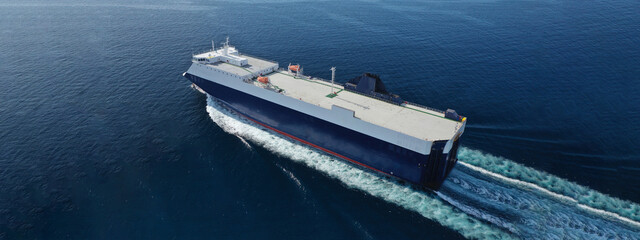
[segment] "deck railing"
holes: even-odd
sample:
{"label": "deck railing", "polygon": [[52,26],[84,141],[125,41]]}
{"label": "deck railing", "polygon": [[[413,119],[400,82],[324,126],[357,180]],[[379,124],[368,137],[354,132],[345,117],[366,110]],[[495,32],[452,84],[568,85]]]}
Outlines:
{"label": "deck railing", "polygon": [[[194,53],[192,53],[192,56],[198,55],[200,54],[207,53],[212,51],[213,50],[208,48],[205,50],[194,51]],[[219,47],[216,49],[214,50],[219,50],[225,48],[223,47]],[[230,47],[234,47],[236,46],[230,45],[228,46]],[[247,55],[245,54],[240,54],[243,55]]]}
{"label": "deck railing", "polygon": [[211,49],[207,49],[205,50],[193,51],[192,56],[192,57],[198,55],[210,52],[212,51]]}
{"label": "deck railing", "polygon": [[438,109],[430,107],[429,107],[419,104],[411,102],[406,102],[409,104],[419,107],[432,111],[444,114],[445,112],[445,111]]}

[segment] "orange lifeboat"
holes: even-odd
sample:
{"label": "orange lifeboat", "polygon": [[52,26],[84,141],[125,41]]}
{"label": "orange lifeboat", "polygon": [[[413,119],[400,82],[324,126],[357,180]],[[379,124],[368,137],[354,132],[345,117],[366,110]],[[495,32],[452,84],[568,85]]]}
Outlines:
{"label": "orange lifeboat", "polygon": [[269,83],[269,78],[267,77],[258,77],[257,80],[262,83],[267,84]]}
{"label": "orange lifeboat", "polygon": [[301,65],[290,65],[289,68],[290,70],[298,72],[296,71],[299,71],[300,67],[300,66]]}

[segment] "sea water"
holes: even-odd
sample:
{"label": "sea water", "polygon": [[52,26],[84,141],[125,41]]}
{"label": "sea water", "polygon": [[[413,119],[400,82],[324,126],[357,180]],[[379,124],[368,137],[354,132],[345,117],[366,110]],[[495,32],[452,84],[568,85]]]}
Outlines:
{"label": "sea water", "polygon": [[[265,238],[328,239],[516,238],[635,239],[639,238],[640,160],[640,110],[640,33],[637,1],[593,1],[588,4],[574,1],[262,1],[131,1],[106,3],[98,1],[4,1],[0,3],[0,191],[0,239],[224,238],[229,239]],[[470,120],[461,141],[459,162],[439,192],[428,192],[357,168],[244,121],[193,89],[181,74],[189,68],[191,53],[208,49],[211,41],[221,42],[227,35],[241,52],[277,61],[282,65],[299,62],[310,76],[330,78],[329,68],[336,66],[336,82],[344,82],[365,72],[380,74],[388,89],[406,100],[441,109],[452,108]]]}

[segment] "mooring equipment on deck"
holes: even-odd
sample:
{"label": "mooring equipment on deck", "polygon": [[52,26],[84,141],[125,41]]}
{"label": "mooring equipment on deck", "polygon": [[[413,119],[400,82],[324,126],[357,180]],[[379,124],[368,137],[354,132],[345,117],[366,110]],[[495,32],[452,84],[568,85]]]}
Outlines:
{"label": "mooring equipment on deck", "polygon": [[452,119],[450,120],[460,121],[462,120],[461,116],[459,116],[455,110],[451,109],[447,109],[445,112],[445,118]]}

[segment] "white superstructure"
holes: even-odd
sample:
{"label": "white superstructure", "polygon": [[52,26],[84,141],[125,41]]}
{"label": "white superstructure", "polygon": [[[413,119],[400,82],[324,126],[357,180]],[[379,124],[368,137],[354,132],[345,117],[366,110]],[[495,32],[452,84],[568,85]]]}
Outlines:
{"label": "white superstructure", "polygon": [[[462,134],[466,121],[456,121],[446,118],[443,112],[409,103],[395,104],[368,96],[345,90],[343,86],[324,80],[302,75],[300,67],[284,69],[279,69],[277,63],[246,55],[240,54],[235,47],[229,46],[228,39],[221,48],[192,56],[193,63],[187,72],[191,74],[236,90],[244,92],[263,99],[373,137],[424,154],[428,154],[431,148],[431,142],[438,140],[449,140],[445,152],[449,150],[454,140]],[[269,77],[268,83],[263,83],[255,80],[260,76]],[[335,75],[335,68],[332,68],[332,81]],[[292,73],[291,69],[299,69]]]}

